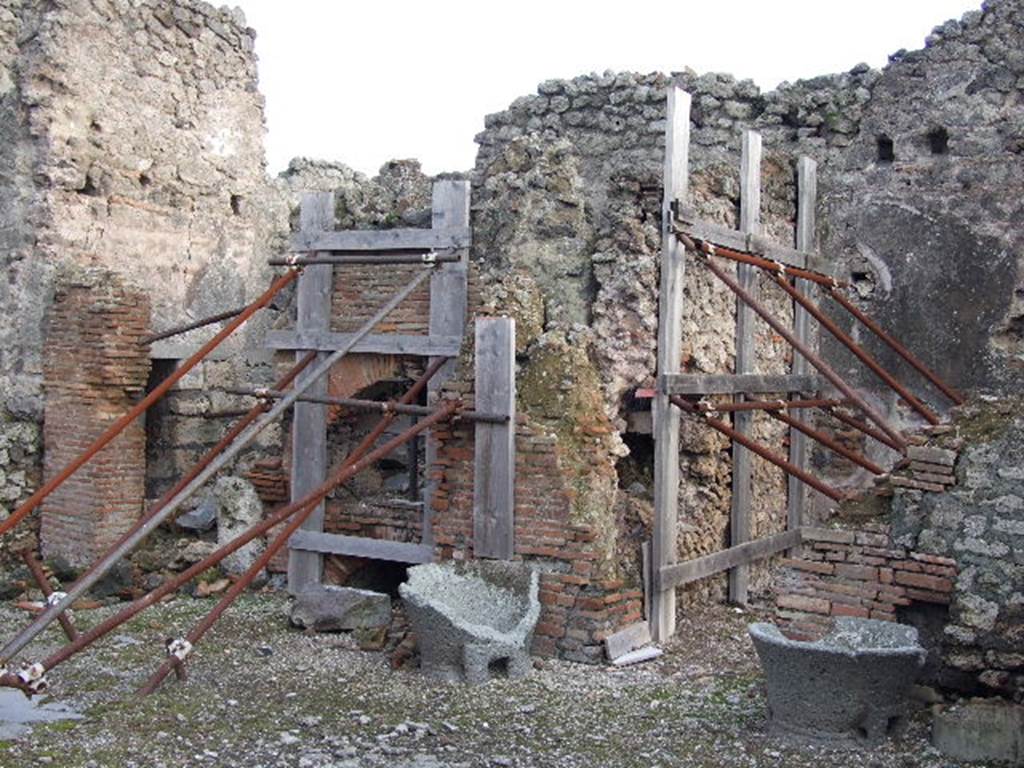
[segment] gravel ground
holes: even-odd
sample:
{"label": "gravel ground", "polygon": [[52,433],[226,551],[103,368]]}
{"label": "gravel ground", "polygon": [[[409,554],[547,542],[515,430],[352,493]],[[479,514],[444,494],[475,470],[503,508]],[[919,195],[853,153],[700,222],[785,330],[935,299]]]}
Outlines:
{"label": "gravel ground", "polygon": [[[643,766],[813,766],[935,768],[953,766],[928,745],[927,711],[920,710],[905,736],[873,751],[843,752],[789,745],[766,735],[765,702],[757,659],[744,627],[758,615],[719,606],[691,612],[660,659],[623,670],[553,661],[538,662],[531,676],[519,681],[499,680],[477,687],[426,681],[415,668],[391,670],[386,654],[358,651],[349,635],[308,634],[288,629],[283,595],[248,595],[220,622],[192,656],[188,683],[167,682],[158,694],[139,700],[133,692],[159,662],[166,637],[179,636],[214,603],[182,596],[141,615],[95,649],[58,668],[51,677],[51,699],[74,706],[85,718],[36,725],[30,735],[0,743],[0,767],[43,765],[107,768],[207,766],[373,768],[443,768],[489,766]],[[33,658],[41,657],[62,638],[50,629],[32,648]],[[3,606],[0,622],[8,631],[24,624],[25,615]],[[96,623],[110,608],[81,613],[80,624]]]}

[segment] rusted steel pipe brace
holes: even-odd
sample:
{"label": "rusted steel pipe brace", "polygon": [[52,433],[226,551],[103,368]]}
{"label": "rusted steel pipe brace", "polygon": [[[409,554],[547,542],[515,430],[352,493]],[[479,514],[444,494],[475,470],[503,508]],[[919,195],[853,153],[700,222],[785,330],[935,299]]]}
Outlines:
{"label": "rusted steel pipe brace", "polygon": [[806,424],[785,414],[776,412],[770,410],[769,415],[781,422],[802,433],[852,462],[876,475],[885,474],[885,470],[862,455],[842,445],[827,435],[810,427]]}
{"label": "rusted steel pipe brace", "polygon": [[[348,407],[357,410],[363,410],[419,416],[429,415],[434,410],[428,407],[397,402],[385,402],[361,399],[330,397],[332,396],[301,396],[298,401]],[[258,388],[229,388],[222,390],[229,394],[261,398],[276,399],[284,396],[284,392]],[[462,411],[455,419],[493,423],[506,423],[510,418],[506,415],[473,411]]]}
{"label": "rusted steel pipe brace", "polygon": [[[192,630],[185,637],[189,649],[193,648],[236,599],[253,581],[304,522],[315,507],[308,507],[294,518],[274,539],[246,571],[229,589],[210,613]],[[393,411],[385,414],[342,463],[341,469],[349,468],[363,458],[397,417]],[[140,695],[145,696],[155,691],[173,668],[180,680],[184,680],[184,659],[169,652],[168,657],[139,691]],[[440,358],[434,360],[424,373],[403,396],[399,402],[405,404],[416,402],[428,382],[445,363],[448,358]],[[405,437],[404,442],[409,442],[417,435],[407,430],[400,437]]]}
{"label": "rusted steel pipe brace", "polygon": [[695,252],[702,253],[708,256],[718,256],[741,263],[753,265],[769,272],[781,275],[789,275],[830,287],[838,286],[848,287],[848,283],[840,281],[833,277],[819,272],[782,263],[775,260],[761,257],[714,244],[704,240],[690,236],[683,230],[675,229],[674,233],[687,248]]}
{"label": "rusted steel pipe brace", "polygon": [[964,396],[944,382],[922,362],[893,337],[886,332],[878,323],[864,313],[837,290],[833,286],[828,292],[837,302],[885,343],[928,380],[948,398],[958,405],[962,404],[965,400]]}
{"label": "rusted steel pipe brace", "polygon": [[759,410],[771,411],[780,410],[820,408],[841,404],[845,401],[822,399],[805,399],[801,400],[778,400],[772,401],[756,400],[728,403],[716,403],[703,400],[695,404],[700,410],[718,412],[729,412]]}
{"label": "rusted steel pipe brace", "polygon": [[276,294],[297,277],[298,271],[292,268],[284,275],[276,279],[267,290],[231,323],[203,346],[142,400],[116,421],[84,451],[20,505],[7,519],[0,523],[0,535],[12,529],[56,489],[116,437],[139,416],[158,400],[195,366],[257,311],[268,304]]}
{"label": "rusted steel pipe brace", "polygon": [[[254,539],[287,520],[296,513],[305,510],[311,512],[333,489],[387,454],[402,443],[398,438],[393,438],[354,464],[341,466],[323,483],[301,499],[286,505],[184,571],[169,579],[163,584],[88,630],[83,632],[77,640],[64,646],[41,663],[45,671],[49,671],[95,641],[161,600]],[[422,420],[408,430],[408,434],[418,434],[451,417],[462,404],[457,401],[449,401],[431,416]]]}
{"label": "rusted steel pipe brace", "polygon": [[677,395],[671,395],[668,400],[686,412],[703,417],[708,425],[740,444],[771,463],[774,464],[835,501],[841,501],[846,497],[837,490],[825,484],[779,455],[773,453],[752,439],[735,430],[723,421],[710,417],[707,413],[702,411],[694,404]]}
{"label": "rusted steel pipe brace", "polygon": [[406,254],[392,251],[392,255],[369,255],[364,251],[342,251],[307,257],[296,257],[292,259],[271,259],[268,263],[272,266],[296,265],[300,266],[315,265],[428,265],[443,263],[452,263],[462,261],[458,253],[450,253],[424,252],[420,249],[417,256],[414,252]]}
{"label": "rusted steel pipe brace", "polygon": [[896,451],[902,452],[903,449],[892,441],[888,436],[872,427],[868,424],[860,420],[839,411],[833,407],[824,407],[824,412],[841,422],[857,430]]}
{"label": "rusted steel pipe brace", "polygon": [[806,345],[796,338],[794,334],[775,318],[748,292],[709,258],[703,258],[702,262],[715,276],[729,287],[738,297],[749,305],[773,330],[781,336],[842,393],[872,420],[884,432],[905,450],[905,442],[897,432],[886,423],[885,418],[865,401],[819,356]]}
{"label": "rusted steel pipe brace", "polygon": [[422,270],[354,333],[344,345],[319,362],[313,371],[306,377],[285,397],[279,401],[259,419],[246,428],[230,446],[205,468],[162,509],[150,517],[117,548],[99,561],[87,576],[81,577],[59,604],[50,606],[27,627],[0,650],[0,666],[30,642],[61,612],[71,606],[72,602],[103,576],[118,560],[129,552],[162,522],[173,514],[189,497],[247,446],[267,427],[287,410],[311,386],[347,354],[432,274],[432,270]]}
{"label": "rusted steel pipe brace", "polygon": [[229,310],[180,326],[175,327],[147,337],[138,342],[140,346],[145,346],[154,342],[178,335],[219,322],[233,318],[244,311],[246,307],[242,307]]}
{"label": "rusted steel pipe brace", "polygon": [[[249,425],[270,408],[267,402],[261,401],[245,412],[242,419],[231,427],[219,441],[205,453],[187,473],[169,490],[127,531],[104,553],[108,555],[120,547],[147,521],[153,516],[161,512],[165,506],[193,480]],[[287,388],[305,368],[316,359],[318,353],[310,350],[277,381],[276,388],[281,389]],[[96,567],[95,563],[91,568],[81,575],[73,587],[84,578],[91,577]],[[63,613],[57,617],[63,622]]]}
{"label": "rusted steel pipe brace", "polygon": [[809,300],[807,296],[790,284],[783,275],[775,275],[775,281],[791,298],[801,306],[822,326],[903,399],[906,403],[931,424],[936,425],[940,423],[940,418],[887,371],[880,364],[849,336],[838,327],[816,304]]}
{"label": "rusted steel pipe brace", "polygon": [[[51,598],[55,593],[35,554],[29,547],[21,550],[19,554],[26,565],[32,577],[40,589],[46,602],[49,603]],[[69,612],[60,613],[58,618],[62,628],[69,641],[73,641],[77,638],[78,634]]]}

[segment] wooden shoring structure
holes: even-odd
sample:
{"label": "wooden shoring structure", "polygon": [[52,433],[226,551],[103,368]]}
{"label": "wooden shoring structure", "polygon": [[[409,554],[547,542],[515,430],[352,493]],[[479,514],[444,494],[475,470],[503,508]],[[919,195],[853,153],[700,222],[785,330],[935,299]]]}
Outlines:
{"label": "wooden shoring structure", "polygon": [[[322,356],[351,341],[351,334],[334,332],[330,328],[334,267],[357,263],[387,270],[392,264],[434,264],[430,285],[428,334],[422,335],[379,333],[367,335],[352,348],[359,353],[420,356],[432,361],[447,360],[427,386],[427,404],[433,407],[446,380],[450,379],[466,333],[468,266],[471,235],[469,216],[470,190],[467,181],[445,180],[434,183],[432,202],[432,224],[430,229],[362,230],[333,231],[334,195],[326,191],[303,196],[299,230],[292,238],[293,262],[304,266],[297,288],[298,306],[296,329],[269,332],[266,345],[275,350],[317,350]],[[477,557],[511,558],[513,551],[513,485],[515,458],[514,320],[502,317],[476,319],[476,406],[492,418],[475,420],[474,551]],[[434,560],[433,514],[438,478],[432,469],[438,461],[439,442],[432,429],[425,437],[425,466],[427,470],[420,507],[422,514],[420,543],[408,543],[325,532],[323,502],[289,540],[288,588],[293,595],[322,582],[323,555],[336,554],[415,564]],[[323,482],[328,464],[327,447],[328,383],[325,377],[295,407],[292,429],[293,453],[291,483],[292,500],[298,499]]]}
{"label": "wooden shoring structure", "polygon": [[[740,185],[740,226],[738,231],[703,222],[687,207],[690,95],[675,86],[668,93],[663,211],[663,239],[659,309],[658,382],[653,404],[655,449],[655,519],[653,536],[649,615],[652,635],[656,641],[666,640],[675,630],[675,587],[728,569],[730,601],[746,603],[749,563],[798,545],[806,484],[791,473],[788,480],[787,527],[784,533],[755,540],[751,537],[752,468],[750,451],[736,440],[733,444],[732,504],[730,519],[730,548],[679,565],[677,551],[679,481],[678,431],[680,409],[670,401],[677,395],[729,394],[738,406],[751,394],[782,393],[795,400],[820,390],[820,379],[809,369],[806,359],[795,351],[790,374],[761,375],[754,373],[754,312],[744,301],[736,300],[736,365],[734,374],[681,374],[684,247],[675,234],[680,227],[701,239],[801,269],[810,266],[815,227],[816,169],[814,161],[803,156],[797,163],[798,189],[797,224],[795,248],[766,242],[760,232],[761,136],[754,131],[744,131],[742,139]],[[801,430],[790,427],[788,464],[805,471],[807,463],[806,436]],[[804,344],[811,340],[810,317],[800,306],[794,308],[793,333]],[[733,413],[733,428],[741,439],[749,436],[752,412],[738,407]],[[747,262],[737,266],[737,282],[747,291],[755,289],[757,267]],[[801,419],[796,410],[790,418]]]}
{"label": "wooden shoring structure", "polygon": [[[837,291],[846,285],[822,270],[815,249],[816,163],[804,156],[797,160],[797,216],[794,248],[770,242],[760,233],[761,136],[748,130],[742,135],[739,230],[732,230],[702,220],[687,206],[690,96],[676,86],[668,92],[664,170],[663,235],[659,305],[658,374],[653,403],[655,451],[655,516],[649,576],[645,576],[651,634],[656,641],[666,640],[675,630],[675,587],[728,569],[730,602],[746,604],[750,563],[799,545],[808,485],[836,501],[844,495],[807,472],[808,437],[877,475],[882,467],[840,445],[806,423],[797,404],[811,402],[896,451],[904,452],[907,444],[902,435],[819,355],[810,326],[813,318],[926,420],[934,424],[939,418],[839,328],[807,298],[807,288],[817,284],[957,404],[963,398]],[[699,417],[732,440],[732,494],[728,549],[683,563],[677,563],[679,476],[678,433],[681,410]],[[685,250],[692,250],[716,278],[736,296],[735,371],[731,374],[681,374],[683,278]],[[751,531],[752,483],[751,451],[787,472],[786,531],[755,539]],[[794,349],[789,374],[755,374],[753,328],[756,315]],[[750,425],[755,410],[763,410],[789,427],[789,458],[784,458],[752,439]],[[792,327],[778,320],[757,297],[756,270],[767,271],[793,304]],[[818,393],[827,381],[873,423],[874,427],[834,411],[835,401],[820,400]],[[748,395],[784,393],[794,407],[767,409],[764,401],[747,401]],[[717,409],[709,403],[684,400],[681,396],[732,395],[733,404]],[[718,256],[737,262],[735,279],[713,262]],[[710,416],[716,409],[733,413],[732,426]]]}

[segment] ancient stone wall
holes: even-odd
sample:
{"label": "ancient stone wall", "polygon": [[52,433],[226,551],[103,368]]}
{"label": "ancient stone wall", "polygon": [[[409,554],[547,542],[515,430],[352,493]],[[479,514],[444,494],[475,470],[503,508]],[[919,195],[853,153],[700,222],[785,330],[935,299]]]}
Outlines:
{"label": "ancient stone wall", "polygon": [[[1024,420],[1020,416],[1020,399],[974,403],[954,413],[953,427],[941,427],[929,447],[911,449],[910,476],[893,476],[890,491],[843,507],[835,521],[837,527],[808,530],[802,556],[785,561],[776,588],[779,619],[793,632],[812,635],[828,615],[855,615],[917,623],[930,647],[931,681],[968,692],[1024,697],[1024,657],[1021,653],[1024,593]],[[921,462],[930,457],[943,463]]]}
{"label": "ancient stone wall", "polygon": [[[42,352],[55,280],[84,266],[100,264],[129,286],[143,289],[151,301],[158,330],[244,303],[269,281],[260,223],[253,214],[256,197],[264,194],[262,98],[257,91],[253,36],[240,14],[192,0],[172,4],[121,0],[15,0],[0,9],[0,141],[4,172],[0,181],[0,244],[7,278],[0,287],[0,301],[13,319],[0,330],[0,421],[21,432],[32,431],[42,417]],[[172,366],[210,332],[200,331],[153,352]],[[8,476],[16,479],[38,473],[38,450],[25,450],[25,466],[12,466]],[[205,376],[201,369],[184,386],[182,403],[169,406],[171,417],[191,408],[189,385]],[[208,438],[189,434],[175,439],[172,449]],[[4,484],[0,494],[15,501],[16,485]],[[245,347],[244,337],[231,347],[236,353]]]}

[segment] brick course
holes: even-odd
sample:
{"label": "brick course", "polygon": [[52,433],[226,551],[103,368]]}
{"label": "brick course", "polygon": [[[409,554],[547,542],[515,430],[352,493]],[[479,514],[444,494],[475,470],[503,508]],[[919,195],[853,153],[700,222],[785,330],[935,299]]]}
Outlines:
{"label": "brick course", "polygon": [[[139,399],[145,387],[149,371],[148,349],[137,342],[149,332],[150,305],[146,295],[125,288],[113,274],[91,270],[64,283],[55,296],[44,353],[45,418],[44,425],[44,482],[58,473]],[[140,417],[48,498],[42,506],[40,536],[44,556],[61,555],[78,567],[90,563],[100,551],[115,541],[140,516],[144,494],[145,466],[145,419]]]}

